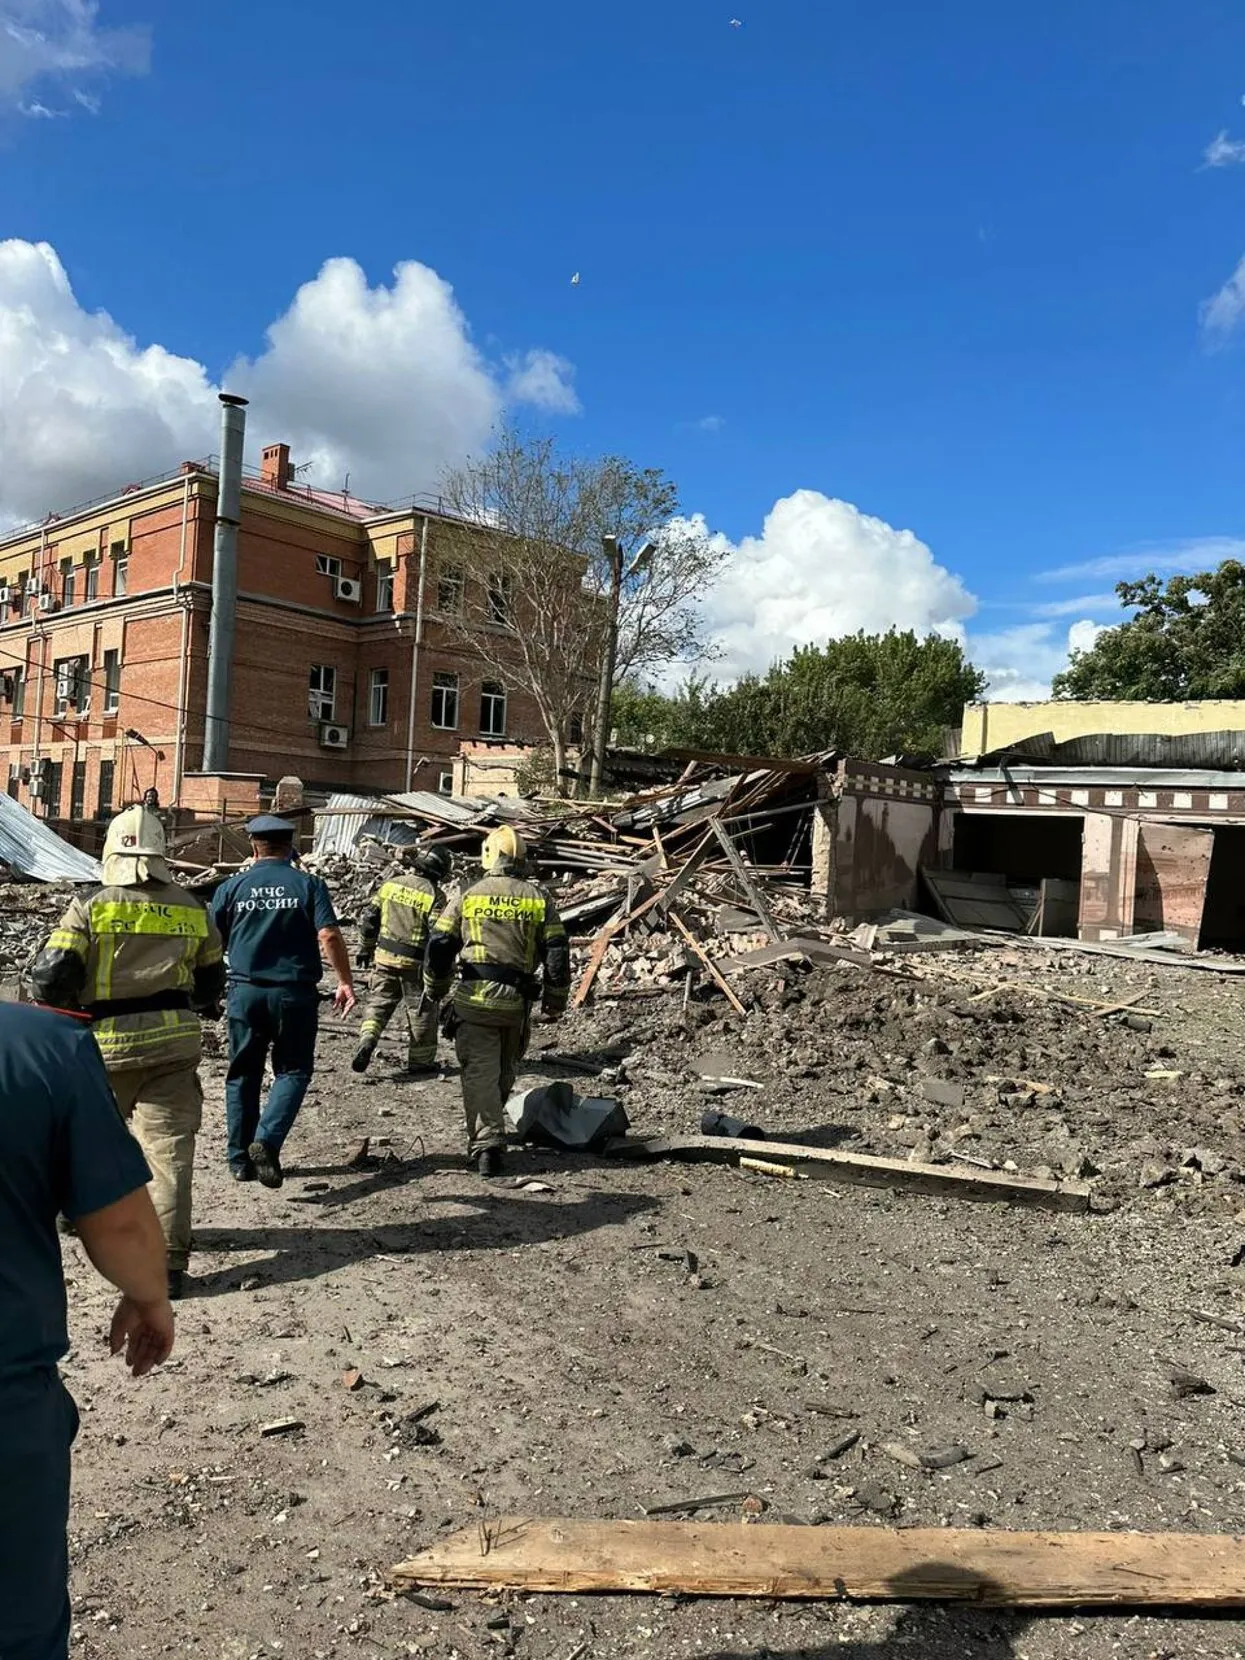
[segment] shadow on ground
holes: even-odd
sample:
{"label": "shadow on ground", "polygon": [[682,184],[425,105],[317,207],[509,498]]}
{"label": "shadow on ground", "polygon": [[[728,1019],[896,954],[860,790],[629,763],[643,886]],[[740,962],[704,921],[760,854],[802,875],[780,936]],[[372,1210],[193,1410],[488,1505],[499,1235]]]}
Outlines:
{"label": "shadow on ground", "polygon": [[[269,1260],[200,1275],[192,1270],[192,1295],[206,1297],[239,1289],[241,1278],[256,1273],[265,1285],[280,1285],[318,1278],[380,1255],[421,1255],[458,1250],[507,1249],[573,1237],[620,1224],[658,1207],[658,1198],[602,1192],[569,1202],[544,1202],[518,1192],[498,1193],[475,1189],[464,1194],[441,1194],[420,1201],[420,1221],[352,1228],[265,1226],[195,1231],[196,1251],[216,1253],[272,1253]],[[430,1214],[452,1206],[452,1214]]]}

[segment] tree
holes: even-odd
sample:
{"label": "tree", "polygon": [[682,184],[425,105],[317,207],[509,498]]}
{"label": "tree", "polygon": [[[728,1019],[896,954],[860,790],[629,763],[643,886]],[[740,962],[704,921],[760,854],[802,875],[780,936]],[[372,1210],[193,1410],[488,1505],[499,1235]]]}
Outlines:
{"label": "tree", "polygon": [[627,685],[619,700],[616,721],[628,741],[642,743],[652,733],[659,747],[703,748],[738,754],[792,756],[834,749],[874,760],[899,751],[941,754],[947,730],[959,725],[964,705],[982,693],[986,678],[968,662],[958,641],[892,630],[880,635],[858,634],[817,646],[801,647],[762,676],[748,674],[726,689],[693,677],[672,698]]}
{"label": "tree", "polygon": [[1073,653],[1068,669],[1055,677],[1052,688],[1055,698],[1158,701],[1245,697],[1245,564],[1227,559],[1214,571],[1174,577],[1163,583],[1152,573],[1135,582],[1121,582],[1116,589],[1122,605],[1136,613],[1118,626],[1102,631],[1089,649]]}
{"label": "tree", "polygon": [[626,674],[655,672],[668,663],[705,653],[704,625],[697,605],[727,553],[678,516],[678,491],[660,470],[639,468],[622,457],[587,459],[563,455],[550,437],[529,437],[505,426],[488,452],[445,476],[442,497],[453,520],[444,533],[461,584],[462,602],[442,619],[461,647],[481,660],[507,686],[531,696],[548,738],[558,779],[565,779],[567,743],[575,724],[590,733],[594,702],[614,620],[609,599],[613,571],[601,539],[613,535],[630,554],[639,542],[653,545],[641,564],[624,578],[618,598],[615,682]]}

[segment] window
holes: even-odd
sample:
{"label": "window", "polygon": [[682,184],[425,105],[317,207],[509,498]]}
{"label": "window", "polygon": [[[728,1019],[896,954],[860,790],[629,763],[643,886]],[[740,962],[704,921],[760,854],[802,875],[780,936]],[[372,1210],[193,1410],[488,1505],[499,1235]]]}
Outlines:
{"label": "window", "polygon": [[20,572],[18,580],[18,596],[21,614],[24,617],[30,615],[35,603],[35,593],[31,587],[31,576],[29,572]]}
{"label": "window", "polygon": [[339,557],[319,553],[316,557],[316,570],[318,574],[326,575],[335,579],[340,578],[342,574],[342,563]]}
{"label": "window", "polygon": [[89,707],[90,697],[89,661],[84,655],[56,660],[54,664],[54,712],[56,716],[63,716],[67,714],[71,705],[80,713],[85,713]]}
{"label": "window", "polygon": [[579,713],[570,715],[568,726],[568,740],[571,745],[578,746],[583,743],[584,732],[583,717]]}
{"label": "window", "polygon": [[125,596],[128,592],[128,570],[129,560],[128,551],[124,543],[114,543],[112,549],[112,555],[114,562],[114,585],[113,590],[115,598]]}
{"label": "window", "polygon": [[449,614],[459,614],[462,609],[465,584],[464,570],[460,566],[450,565],[441,567],[438,580],[438,608],[441,612]]}
{"label": "window", "polygon": [[434,728],[452,730],[458,727],[459,678],[456,673],[434,672],[433,677],[431,715],[431,723]]}
{"label": "window", "polygon": [[7,791],[9,797],[16,800],[18,796],[21,774],[21,763],[10,763],[8,772]]}
{"label": "window", "polygon": [[25,667],[19,666],[12,671],[12,682],[13,686],[11,716],[13,720],[19,720],[23,718],[24,712],[25,690]]}
{"label": "window", "polygon": [[510,626],[512,622],[512,596],[513,582],[511,576],[503,572],[489,577],[487,593],[488,621],[503,626]]}
{"label": "window", "polygon": [[394,574],[392,565],[385,562],[378,564],[376,584],[376,608],[378,612],[389,612],[393,610],[394,600]]}
{"label": "window", "polygon": [[70,804],[69,815],[71,822],[80,823],[85,815],[86,776],[87,764],[85,760],[76,760],[72,767]]}
{"label": "window", "polygon": [[369,726],[380,727],[388,724],[389,670],[382,668],[371,670],[369,684]]}
{"label": "window", "polygon": [[438,782],[437,786],[438,792],[444,795],[451,795],[453,791],[453,770],[441,770],[438,775]]}
{"label": "window", "polygon": [[111,760],[101,760],[99,772],[97,818],[104,819],[110,817],[112,812],[115,763]]}
{"label": "window", "polygon": [[76,570],[72,565],[62,566],[61,581],[61,603],[63,610],[71,607],[75,604],[76,582]]}
{"label": "window", "polygon": [[312,719],[320,721],[330,721],[334,720],[336,681],[336,671],[334,667],[325,665],[311,665],[309,680],[309,712]]}
{"label": "window", "polygon": [[43,789],[44,815],[47,819],[60,817],[60,809],[63,767],[62,762],[48,762],[46,770]]}
{"label": "window", "polygon": [[85,565],[85,601],[89,603],[98,599],[99,581],[99,562],[97,558],[93,558]]}
{"label": "window", "polygon": [[505,735],[506,723],[506,704],[507,700],[505,688],[498,682],[483,682],[481,691],[480,731],[487,736],[501,737]]}
{"label": "window", "polygon": [[103,657],[104,691],[104,714],[114,714],[119,710],[120,700],[121,666],[119,649],[105,650]]}

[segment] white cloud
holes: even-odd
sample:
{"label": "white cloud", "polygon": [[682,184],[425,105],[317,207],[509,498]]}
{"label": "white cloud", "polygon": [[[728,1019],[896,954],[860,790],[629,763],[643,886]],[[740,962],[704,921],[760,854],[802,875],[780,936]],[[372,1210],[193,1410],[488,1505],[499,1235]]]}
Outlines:
{"label": "white cloud", "polygon": [[1120,607],[1118,596],[1111,592],[1083,594],[1059,601],[1047,602],[1027,607],[1029,614],[1037,618],[1052,619],[1081,615],[1088,611],[1101,611]]}
{"label": "white cloud", "polygon": [[[51,100],[62,94],[93,113],[100,107],[86,87],[110,74],[144,74],[150,65],[150,37],[146,28],[102,28],[98,22],[99,0],[5,0],[0,7],[0,112],[13,111],[40,119],[69,112],[54,108]],[[40,97],[26,97],[38,88]]]}
{"label": "white cloud", "polygon": [[[724,654],[714,671],[728,679],[750,670],[763,671],[799,644],[815,643],[861,630],[882,631],[890,627],[958,636],[977,604],[958,578],[935,561],[930,549],[910,531],[898,530],[849,503],[803,488],[774,503],[759,536],[747,537],[733,548],[724,536],[715,538],[719,546],[732,548],[731,562],[721,583],[705,600],[710,627]],[[704,530],[703,516],[693,521]]]}
{"label": "white cloud", "polygon": [[1042,621],[1022,624],[1000,631],[968,637],[967,646],[970,659],[988,676],[987,699],[997,701],[1040,701],[1049,697],[1052,677],[1067,666],[1070,651],[1088,649],[1103,627],[1090,619],[1080,619],[1063,633],[1053,623]]}
{"label": "white cloud", "polygon": [[[297,463],[312,463],[303,480],[337,489],[348,471],[354,493],[382,501],[435,488],[442,470],[482,445],[510,396],[548,402],[556,385],[569,386],[569,367],[550,353],[529,353],[519,361],[526,370],[543,365],[541,375],[516,387],[476,349],[450,287],[430,268],[411,261],[397,267],[391,285],[370,286],[354,260],[332,259],[295,296],[288,310],[268,329],[265,348],[254,360],[238,359],[226,377],[227,388],[250,398],[249,450],[280,439],[291,443]],[[215,386],[201,363],[134,340],[106,312],[88,313],[79,305],[61,261],[49,245],[10,240],[0,250],[0,525],[42,516],[217,449],[219,412]]]}
{"label": "white cloud", "polygon": [[1235,329],[1245,311],[1245,256],[1238,263],[1232,275],[1214,296],[1202,304],[1200,315],[1202,325],[1208,334],[1224,337]]}
{"label": "white cloud", "polygon": [[1245,540],[1226,536],[1208,536],[1167,543],[1153,544],[1128,553],[1104,556],[1036,573],[1034,580],[1051,583],[1089,579],[1136,579],[1148,573],[1192,573],[1211,568],[1229,558],[1245,562]]}
{"label": "white cloud", "polygon": [[1245,163],[1245,141],[1230,140],[1225,129],[1221,130],[1206,148],[1203,158],[1204,165],[1211,168],[1235,165]]}
{"label": "white cloud", "polygon": [[511,401],[527,403],[551,413],[577,414],[581,407],[574,386],[574,366],[550,350],[532,349],[505,359],[510,373],[506,387]]}
{"label": "white cloud", "polygon": [[702,418],[695,423],[697,430],[707,433],[714,434],[721,432],[727,424],[724,417],[713,413]]}

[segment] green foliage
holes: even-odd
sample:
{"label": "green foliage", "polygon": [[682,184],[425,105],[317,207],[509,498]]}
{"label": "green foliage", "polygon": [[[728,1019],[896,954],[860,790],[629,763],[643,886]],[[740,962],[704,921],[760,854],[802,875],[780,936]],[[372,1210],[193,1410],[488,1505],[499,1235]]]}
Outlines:
{"label": "green foliage", "polygon": [[1163,584],[1153,573],[1136,582],[1122,582],[1116,586],[1122,605],[1136,612],[1127,621],[1100,634],[1091,649],[1074,653],[1068,669],[1055,678],[1052,691],[1056,698],[1159,701],[1245,697],[1245,565],[1229,559],[1212,572],[1173,577]]}
{"label": "green foliage", "polygon": [[881,635],[858,634],[817,646],[799,647],[788,661],[776,663],[764,676],[747,675],[726,689],[694,676],[673,697],[625,684],[615,695],[612,718],[621,744],[637,747],[687,747],[743,754],[792,756],[836,749],[864,758],[878,758],[897,751],[941,753],[946,730],[959,725],[964,704],[981,695],[985,677],[967,661],[958,642],[893,630]]}

